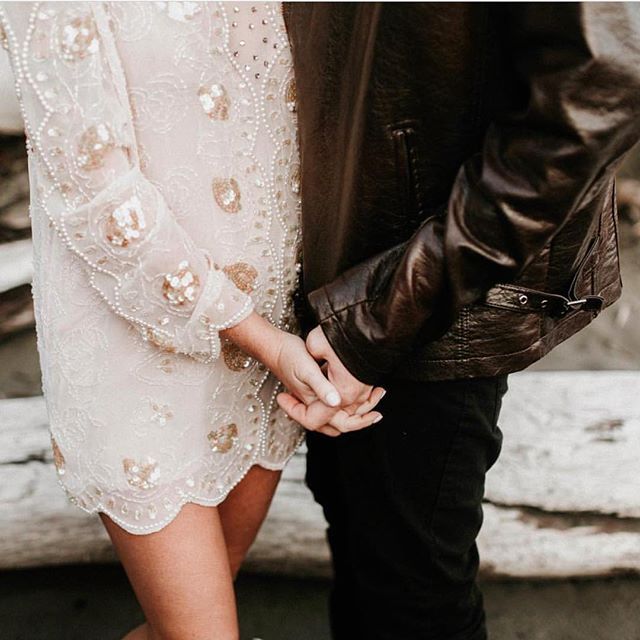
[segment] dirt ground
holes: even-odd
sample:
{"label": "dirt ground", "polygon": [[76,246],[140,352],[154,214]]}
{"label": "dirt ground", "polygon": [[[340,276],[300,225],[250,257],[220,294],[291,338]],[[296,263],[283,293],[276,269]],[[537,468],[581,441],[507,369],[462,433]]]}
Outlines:
{"label": "dirt ground", "polygon": [[[131,628],[141,622],[142,616],[122,570],[116,566],[74,567],[0,574],[0,639],[5,640],[118,640]],[[640,609],[640,579],[620,578],[599,581],[528,583],[488,583],[483,586],[491,640],[640,640],[638,613]],[[327,583],[322,581],[294,580],[264,576],[240,576],[237,588],[243,640],[329,640],[326,610]]]}

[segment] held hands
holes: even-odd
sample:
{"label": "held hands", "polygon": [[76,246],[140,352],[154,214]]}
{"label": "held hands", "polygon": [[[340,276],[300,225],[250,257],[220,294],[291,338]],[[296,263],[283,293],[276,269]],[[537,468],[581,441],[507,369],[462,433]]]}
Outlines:
{"label": "held hands", "polygon": [[[385,392],[378,388],[374,394],[372,388],[361,384],[340,364],[340,371],[332,361],[337,358],[331,349],[332,357],[322,344],[312,341],[312,345],[319,349],[311,352],[308,339],[306,344],[299,338],[290,334],[284,334],[279,362],[272,370],[284,384],[289,392],[279,394],[277,400],[279,405],[289,416],[309,430],[318,431],[330,436],[336,436],[346,432],[358,430],[371,425],[382,418],[381,413],[372,411]],[[297,369],[295,379],[307,381],[301,389],[285,381],[292,379],[291,373]],[[327,366],[321,369],[317,361],[327,360]],[[322,372],[324,368],[327,378]],[[322,331],[317,329],[323,337]]]}
{"label": "held hands", "polygon": [[309,332],[306,342],[306,349],[316,362],[324,362],[322,369],[326,374],[328,379],[340,392],[340,407],[336,408],[316,399],[310,403],[298,398],[291,392],[279,394],[277,399],[280,406],[295,420],[307,428],[319,431],[328,435],[336,436],[342,433],[363,428],[381,420],[382,414],[372,411],[385,394],[385,389],[365,384],[356,379],[342,363],[328,341],[320,326]]}
{"label": "held hands", "polygon": [[[295,335],[279,330],[258,314],[254,313],[236,326],[224,331],[224,336],[232,340],[242,349],[265,364],[286,387],[288,393],[280,393],[277,399],[280,406],[295,420],[306,428],[332,436],[366,427],[380,420],[383,416],[378,412],[372,411],[385,393],[383,389],[365,385],[353,377],[340,361],[319,327],[312,331],[305,342]],[[316,360],[327,362],[323,368],[327,375],[325,376]]]}

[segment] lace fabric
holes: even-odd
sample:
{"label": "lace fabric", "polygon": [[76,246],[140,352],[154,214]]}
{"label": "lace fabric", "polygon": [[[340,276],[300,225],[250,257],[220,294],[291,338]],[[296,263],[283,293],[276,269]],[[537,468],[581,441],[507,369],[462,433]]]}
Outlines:
{"label": "lace fabric", "polygon": [[254,309],[285,330],[296,330],[290,298],[297,281],[299,236],[298,159],[295,120],[295,93],[289,48],[279,3],[116,2],[2,3],[0,37],[9,52],[27,135],[35,260],[34,295],[40,356],[58,478],[73,502],[88,511],[104,511],[131,533],[155,532],[171,520],[186,501],[218,505],[253,464],[280,469],[300,442],[301,429],[276,408],[277,382],[267,370],[218,335],[220,330],[238,323]]}

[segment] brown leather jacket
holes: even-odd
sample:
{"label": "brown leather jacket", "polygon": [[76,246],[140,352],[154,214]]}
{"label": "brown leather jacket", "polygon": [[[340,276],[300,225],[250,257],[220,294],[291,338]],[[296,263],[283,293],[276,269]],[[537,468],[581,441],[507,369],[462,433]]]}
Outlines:
{"label": "brown leather jacket", "polygon": [[620,297],[620,287],[614,173],[624,153],[640,138],[640,4],[630,3],[432,3],[388,3],[286,3],[284,12],[294,56],[302,167],[304,289],[311,307],[340,358],[363,381],[374,382],[387,374],[425,380],[495,375],[524,368],[590,322],[600,310]]}

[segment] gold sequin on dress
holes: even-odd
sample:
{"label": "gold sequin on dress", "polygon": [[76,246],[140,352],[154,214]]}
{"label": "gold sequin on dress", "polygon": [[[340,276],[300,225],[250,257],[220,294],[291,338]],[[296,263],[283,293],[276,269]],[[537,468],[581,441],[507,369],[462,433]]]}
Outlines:
{"label": "gold sequin on dress", "polygon": [[210,506],[221,502],[254,464],[280,470],[300,443],[301,429],[276,408],[277,381],[264,367],[218,334],[256,311],[284,330],[295,330],[291,298],[297,280],[296,257],[299,244],[298,150],[296,145],[295,96],[290,51],[279,3],[149,2],[2,3],[0,10],[2,44],[9,51],[27,136],[35,262],[34,295],[44,392],[50,417],[52,450],[58,479],[74,504],[89,512],[104,511],[130,533],[156,532],[172,520],[187,501]]}

